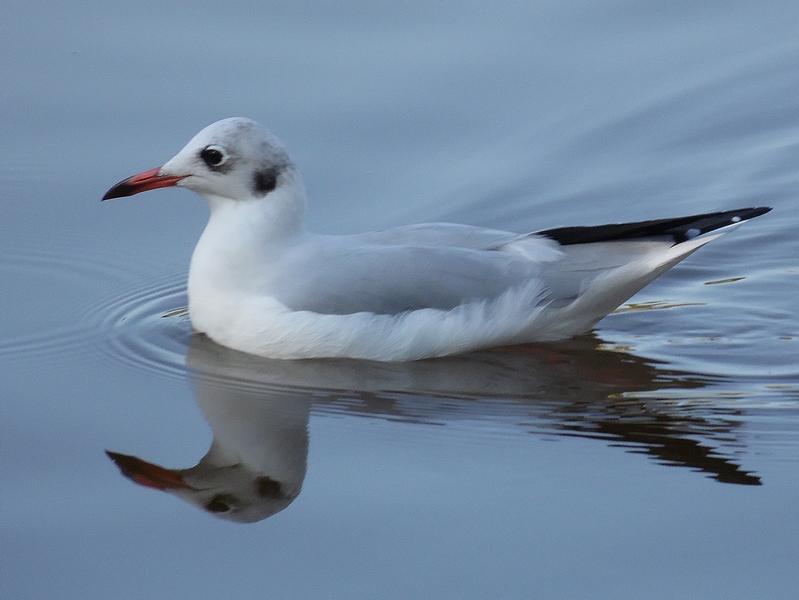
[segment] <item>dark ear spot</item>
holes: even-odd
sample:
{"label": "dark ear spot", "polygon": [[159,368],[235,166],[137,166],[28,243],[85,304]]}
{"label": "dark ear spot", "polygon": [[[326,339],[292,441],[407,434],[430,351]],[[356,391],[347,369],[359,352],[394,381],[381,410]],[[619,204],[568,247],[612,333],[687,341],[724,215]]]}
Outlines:
{"label": "dark ear spot", "polygon": [[259,496],[264,498],[279,499],[283,498],[284,496],[281,483],[267,476],[263,476],[256,479],[256,489]]}
{"label": "dark ear spot", "polygon": [[264,196],[275,189],[279,172],[275,169],[265,169],[254,172],[253,189],[256,196]]}

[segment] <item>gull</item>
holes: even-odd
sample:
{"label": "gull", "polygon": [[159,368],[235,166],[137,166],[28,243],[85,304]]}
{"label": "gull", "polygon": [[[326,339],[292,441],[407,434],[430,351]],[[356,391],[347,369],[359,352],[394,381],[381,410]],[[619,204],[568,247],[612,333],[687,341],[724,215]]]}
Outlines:
{"label": "gull", "polygon": [[147,190],[173,186],[185,187],[203,196],[210,206],[210,217],[191,258],[188,279],[188,311],[193,328],[223,346],[269,358],[289,359],[343,357],[382,361],[408,361],[508,345],[561,340],[585,332],[653,280],[713,239],[770,210],[767,206],[631,223],[556,228],[525,234],[451,223],[419,224],[354,235],[327,235],[312,233],[305,226],[306,194],[298,170],[279,139],[253,120],[234,116],[206,126],[164,165],[128,178],[111,187],[102,200],[134,195]]}

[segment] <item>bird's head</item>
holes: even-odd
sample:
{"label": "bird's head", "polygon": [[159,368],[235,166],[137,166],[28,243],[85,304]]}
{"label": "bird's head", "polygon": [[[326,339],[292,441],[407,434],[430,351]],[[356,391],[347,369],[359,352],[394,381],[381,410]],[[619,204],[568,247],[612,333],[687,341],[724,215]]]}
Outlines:
{"label": "bird's head", "polygon": [[243,201],[263,198],[282,186],[290,186],[295,184],[294,166],[280,141],[261,125],[250,119],[239,117],[231,117],[211,124],[196,134],[180,152],[162,166],[130,177],[113,186],[104,196],[103,200],[133,195],[148,190],[173,186],[182,186],[197,192],[210,201],[224,200]]}

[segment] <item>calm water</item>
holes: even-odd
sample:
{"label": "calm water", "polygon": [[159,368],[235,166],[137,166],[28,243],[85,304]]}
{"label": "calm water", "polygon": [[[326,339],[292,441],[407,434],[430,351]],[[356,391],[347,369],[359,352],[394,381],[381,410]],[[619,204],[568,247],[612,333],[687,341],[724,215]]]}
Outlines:
{"label": "calm water", "polygon": [[[0,282],[0,598],[632,598],[796,598],[799,587],[799,303],[799,100],[799,7],[788,3],[572,2],[239,3],[235,6],[204,2],[118,4],[4,2],[0,8]],[[775,210],[703,249],[602,322],[594,333],[571,341],[400,365],[347,361],[265,361],[228,351],[192,334],[184,309],[187,262],[208,214],[203,202],[186,190],[168,190],[101,204],[102,193],[121,178],[165,162],[203,125],[234,114],[264,122],[284,140],[306,178],[312,228],[334,234],[429,220],[448,220],[519,230],[653,218],[766,204]],[[145,484],[184,481],[167,494],[125,478],[105,450],[126,470],[150,464]]]}

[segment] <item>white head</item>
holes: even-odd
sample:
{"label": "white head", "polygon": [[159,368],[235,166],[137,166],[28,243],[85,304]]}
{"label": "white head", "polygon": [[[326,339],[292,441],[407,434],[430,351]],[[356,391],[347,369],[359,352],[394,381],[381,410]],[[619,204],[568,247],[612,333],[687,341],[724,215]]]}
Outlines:
{"label": "white head", "polygon": [[264,198],[278,188],[298,185],[295,168],[281,142],[271,133],[253,120],[240,117],[231,117],[211,124],[195,135],[179,153],[161,167],[138,174],[121,181],[107,192],[102,200],[133,195],[147,190],[171,186],[180,186],[188,188],[202,195],[212,203],[219,200],[245,201]]}

